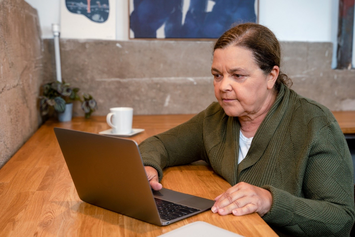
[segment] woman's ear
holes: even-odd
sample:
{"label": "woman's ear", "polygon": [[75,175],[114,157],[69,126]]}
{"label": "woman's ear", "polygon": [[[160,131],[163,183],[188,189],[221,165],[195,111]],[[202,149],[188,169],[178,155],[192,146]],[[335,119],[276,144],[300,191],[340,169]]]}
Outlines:
{"label": "woman's ear", "polygon": [[272,89],[274,86],[279,75],[279,73],[280,71],[278,66],[274,66],[270,73],[268,75],[267,87],[268,89]]}

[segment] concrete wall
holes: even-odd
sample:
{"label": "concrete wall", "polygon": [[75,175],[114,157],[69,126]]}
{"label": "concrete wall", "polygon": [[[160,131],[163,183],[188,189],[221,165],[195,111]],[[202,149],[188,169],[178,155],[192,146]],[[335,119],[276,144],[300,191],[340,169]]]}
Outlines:
{"label": "concrete wall", "polygon": [[[210,69],[212,58],[213,41],[168,41],[162,40],[110,41],[92,40],[88,41],[70,40],[61,39],[62,74],[63,79],[73,85],[80,87],[82,91],[90,93],[97,99],[99,108],[93,115],[104,115],[108,113],[110,107],[121,106],[132,106],[135,114],[198,113],[215,100]],[[302,95],[318,101],[333,110],[355,110],[355,70],[343,71],[331,69],[332,49],[332,43],[298,42],[281,42],[283,53],[281,69],[292,78],[294,82],[293,89]],[[51,56],[54,48],[52,39],[44,39],[45,53],[50,60],[46,60],[46,78],[55,78],[55,69],[54,60]],[[78,105],[75,111],[75,115],[84,116]]]}
{"label": "concrete wall", "polygon": [[0,0],[0,167],[8,160],[37,129],[41,121],[39,115],[37,107],[37,99],[40,85],[42,82],[42,43],[37,11],[22,0]]}

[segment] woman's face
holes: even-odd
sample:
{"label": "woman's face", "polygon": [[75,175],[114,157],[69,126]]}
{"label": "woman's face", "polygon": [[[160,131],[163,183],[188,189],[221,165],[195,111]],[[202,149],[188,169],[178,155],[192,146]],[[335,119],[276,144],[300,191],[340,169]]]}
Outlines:
{"label": "woman's face", "polygon": [[214,77],[214,89],[215,95],[219,103],[223,108],[227,116],[240,117],[246,116],[252,119],[263,113],[269,109],[275,98],[273,87],[279,73],[279,69],[276,65],[269,74],[265,74],[256,63],[253,56],[252,51],[242,47],[236,46],[229,46],[222,49],[216,49],[214,52],[213,61],[211,71]]}

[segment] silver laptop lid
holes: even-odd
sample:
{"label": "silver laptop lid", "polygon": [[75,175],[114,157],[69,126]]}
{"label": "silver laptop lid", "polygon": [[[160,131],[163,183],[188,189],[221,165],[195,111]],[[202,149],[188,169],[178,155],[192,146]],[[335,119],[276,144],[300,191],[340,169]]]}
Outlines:
{"label": "silver laptop lid", "polygon": [[66,162],[80,199],[88,203],[144,221],[158,225],[161,225],[161,223],[152,192],[148,181],[137,145],[135,141],[115,137],[111,137],[89,133],[70,130],[59,128],[54,128],[59,143]]}

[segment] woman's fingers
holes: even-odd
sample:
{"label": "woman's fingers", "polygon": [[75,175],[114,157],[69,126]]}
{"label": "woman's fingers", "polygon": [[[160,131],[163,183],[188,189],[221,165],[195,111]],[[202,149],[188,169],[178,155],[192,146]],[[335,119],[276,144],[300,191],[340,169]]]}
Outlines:
{"label": "woman's fingers", "polygon": [[150,185],[153,190],[158,191],[162,189],[162,184],[156,181],[152,180],[151,182],[150,180]]}
{"label": "woman's fingers", "polygon": [[156,169],[152,167],[148,166],[145,166],[145,168],[148,180],[152,189],[158,191],[162,189],[162,185],[163,184],[159,183],[158,173]]}
{"label": "woman's fingers", "polygon": [[211,209],[213,213],[218,213],[222,215],[232,214],[237,216],[257,212],[262,216],[270,210],[272,202],[272,196],[270,192],[262,188],[257,187],[243,182],[241,182],[227,190],[226,192],[218,196],[214,205]]}

